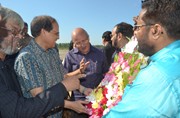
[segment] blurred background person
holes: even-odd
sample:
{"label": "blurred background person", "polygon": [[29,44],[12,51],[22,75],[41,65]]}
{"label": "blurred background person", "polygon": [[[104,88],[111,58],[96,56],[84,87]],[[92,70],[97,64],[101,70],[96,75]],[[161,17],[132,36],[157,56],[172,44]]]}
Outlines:
{"label": "blurred background person", "polygon": [[75,46],[72,40],[71,40],[69,44],[69,49],[68,47],[69,51],[73,49],[74,47],[75,49]]}
{"label": "blurred background person", "polygon": [[105,31],[102,36],[102,42],[104,47],[103,47],[102,51],[105,53],[108,65],[109,68],[111,64],[111,62],[112,56],[115,50],[116,49],[112,46],[111,35],[111,31]]}
{"label": "blurred background person", "polygon": [[124,49],[125,46],[129,41],[133,35],[133,26],[127,23],[123,22],[120,22],[122,23],[117,23],[119,24],[115,25],[112,31],[111,38],[113,47],[115,47],[115,52],[113,53],[112,60],[110,61],[114,62],[114,58],[116,54],[117,54]]}
{"label": "blurred background person", "polygon": [[31,40],[33,37],[31,37],[28,33],[28,25],[25,21],[24,23],[24,27],[22,31],[23,38],[21,39],[23,40],[20,40],[20,43],[19,41],[21,48],[23,48],[28,45]]}

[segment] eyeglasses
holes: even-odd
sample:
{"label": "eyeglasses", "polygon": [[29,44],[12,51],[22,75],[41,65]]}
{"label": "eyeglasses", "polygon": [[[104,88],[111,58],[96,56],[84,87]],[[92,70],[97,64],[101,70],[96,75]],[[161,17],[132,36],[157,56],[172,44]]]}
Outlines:
{"label": "eyeglasses", "polygon": [[153,24],[144,24],[140,25],[134,25],[133,30],[136,31],[140,30],[141,27],[155,25]]}
{"label": "eyeglasses", "polygon": [[0,27],[0,28],[12,33],[12,34],[14,37],[20,34],[21,35],[23,35],[23,31],[22,30],[18,31],[13,29],[11,29],[4,27]]}
{"label": "eyeglasses", "polygon": [[60,33],[54,30],[51,30],[50,33],[52,33],[57,36],[59,36]]}
{"label": "eyeglasses", "polygon": [[87,44],[89,40],[88,39],[84,39],[86,40],[82,40],[81,42],[76,42],[74,43],[76,47],[81,47],[79,46],[86,45]]}

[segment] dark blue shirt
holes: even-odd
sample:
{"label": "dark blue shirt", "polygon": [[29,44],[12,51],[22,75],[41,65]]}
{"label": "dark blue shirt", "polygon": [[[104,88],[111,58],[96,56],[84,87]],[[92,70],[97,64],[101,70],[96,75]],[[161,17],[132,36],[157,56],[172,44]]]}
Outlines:
{"label": "dark blue shirt", "polygon": [[[85,71],[86,77],[81,79],[80,78],[81,84],[82,85],[86,87],[91,88],[93,88],[92,89],[97,87],[103,78],[105,73],[108,71],[108,67],[105,55],[103,52],[96,48],[92,46],[90,46],[90,50],[87,54],[83,54],[80,52],[79,52],[77,48],[75,48],[68,52],[68,53],[65,58],[64,63],[64,68],[69,72],[71,72],[78,69],[80,65],[80,62],[84,57],[85,61],[85,62],[90,61],[90,63],[86,69]],[[75,91],[74,94],[75,94],[75,98],[78,97],[79,92]],[[79,97],[81,96],[83,95],[79,95]]]}

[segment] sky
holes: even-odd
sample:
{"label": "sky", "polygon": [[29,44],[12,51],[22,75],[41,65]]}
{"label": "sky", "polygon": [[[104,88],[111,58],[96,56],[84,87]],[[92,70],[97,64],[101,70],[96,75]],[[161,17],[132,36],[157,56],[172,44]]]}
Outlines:
{"label": "sky", "polygon": [[71,39],[71,33],[75,28],[80,27],[84,28],[88,33],[90,37],[90,41],[92,45],[102,45],[102,36],[103,32],[108,31],[106,30],[112,31],[113,27],[117,24],[121,22],[126,22],[132,25],[134,24],[133,20],[133,17],[138,15],[141,9],[141,0],[0,0],[1,5],[5,7],[9,8],[15,11],[21,15],[24,21],[28,23],[29,27],[29,33],[31,36],[30,29],[30,24],[32,20],[35,16],[43,15],[47,15],[51,16],[55,18],[59,24],[60,35],[60,39],[56,42],[59,43],[69,43]]}

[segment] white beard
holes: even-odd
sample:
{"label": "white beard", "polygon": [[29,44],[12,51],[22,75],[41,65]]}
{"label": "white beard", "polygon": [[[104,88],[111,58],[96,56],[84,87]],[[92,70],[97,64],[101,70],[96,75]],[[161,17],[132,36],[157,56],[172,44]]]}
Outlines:
{"label": "white beard", "polygon": [[20,49],[19,44],[19,38],[15,38],[13,39],[12,37],[11,39],[7,40],[9,39],[3,39],[3,40],[0,44],[0,51],[5,54],[10,55],[17,53]]}
{"label": "white beard", "polygon": [[12,46],[8,46],[7,48],[3,48],[3,50],[1,47],[0,51],[4,53],[4,54],[11,55],[17,53],[19,50],[19,48],[12,49]]}

